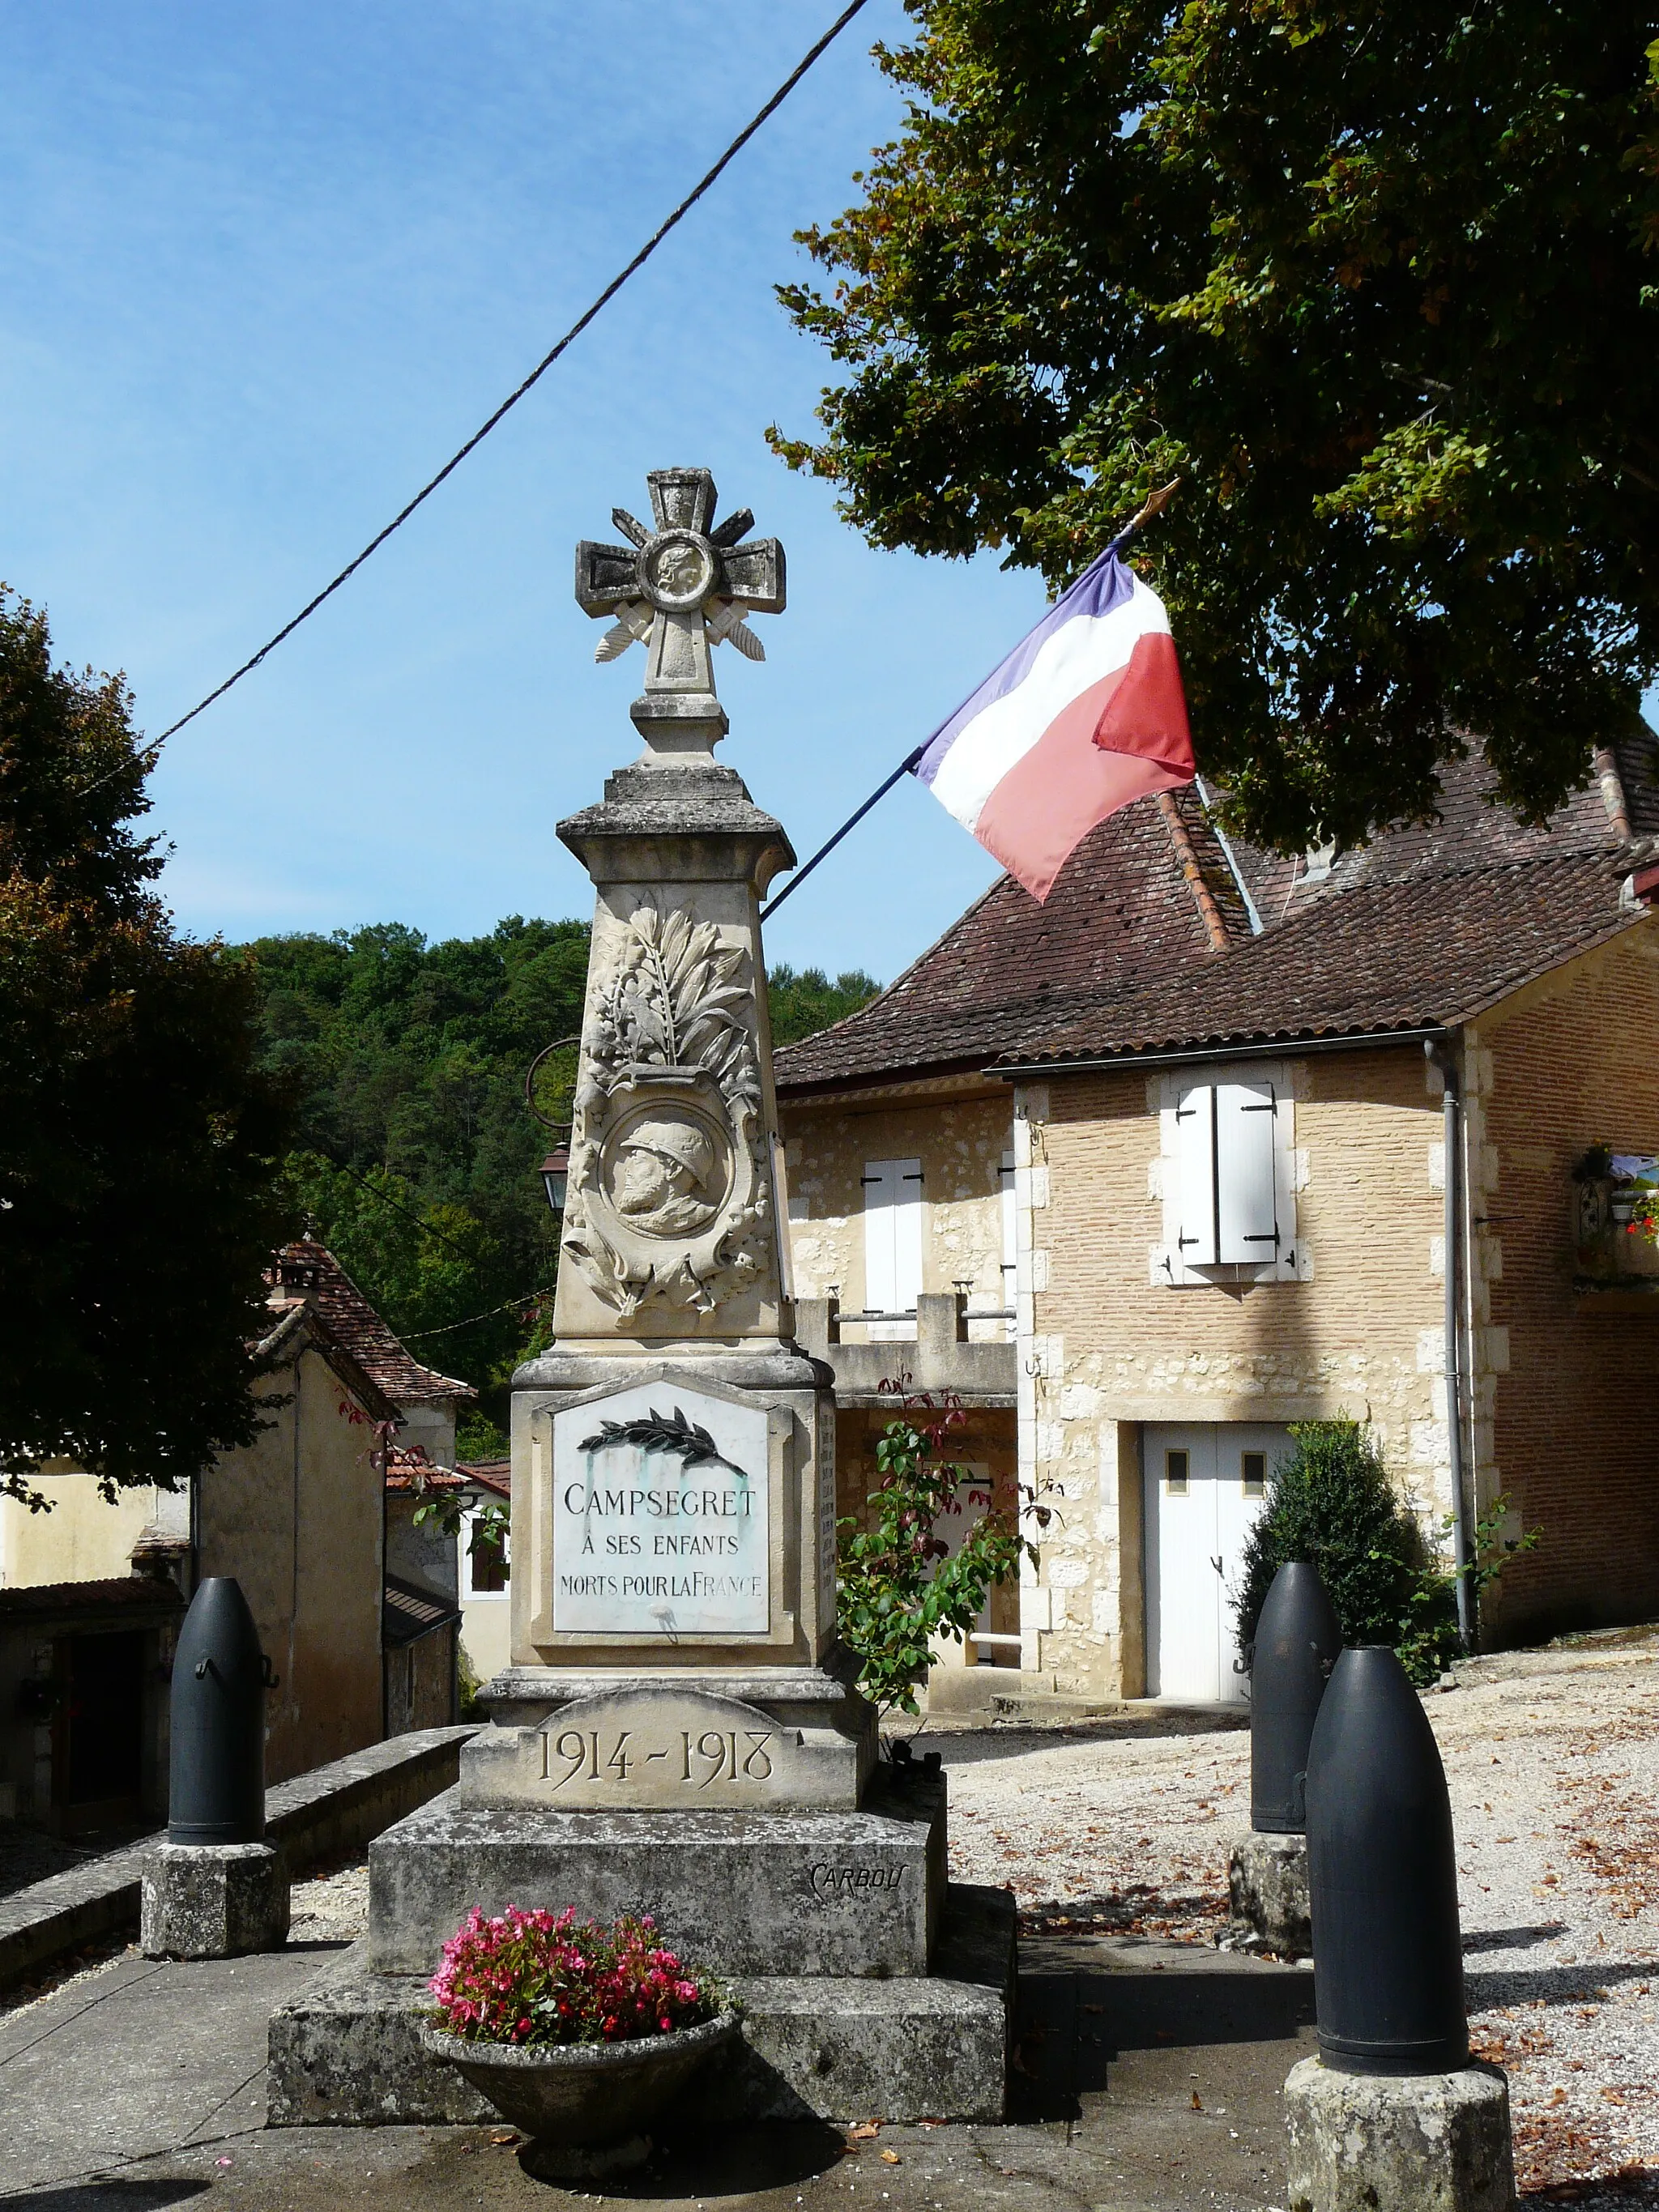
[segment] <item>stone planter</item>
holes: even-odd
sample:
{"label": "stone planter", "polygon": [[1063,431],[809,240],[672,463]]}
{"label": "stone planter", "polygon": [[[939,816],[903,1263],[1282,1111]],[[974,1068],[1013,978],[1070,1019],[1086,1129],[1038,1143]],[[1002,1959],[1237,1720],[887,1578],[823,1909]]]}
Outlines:
{"label": "stone planter", "polygon": [[536,2173],[546,2179],[594,2179],[642,2162],[651,2149],[648,2130],[703,2066],[739,2033],[738,2013],[730,2010],[697,2027],[612,2044],[513,2045],[464,2039],[423,2022],[419,2040],[428,2055],[449,2062],[510,2121],[534,2140],[524,2162]]}

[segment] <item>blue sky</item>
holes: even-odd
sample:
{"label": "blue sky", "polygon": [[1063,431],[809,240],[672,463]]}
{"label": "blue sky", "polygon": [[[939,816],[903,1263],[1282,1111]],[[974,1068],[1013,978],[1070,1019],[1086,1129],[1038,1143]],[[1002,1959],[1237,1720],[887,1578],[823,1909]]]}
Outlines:
{"label": "blue sky", "polygon": [[[836,13],[835,0],[420,1],[221,0],[0,0],[0,577],[48,608],[60,657],[128,672],[142,727],[159,731],[247,655],[381,525],[515,384],[765,98]],[[175,846],[165,884],[183,927],[229,937],[401,919],[439,937],[485,931],[503,914],[586,914],[588,884],[552,832],[637,745],[627,714],[643,659],[599,668],[570,586],[574,541],[609,532],[613,503],[643,511],[648,466],[700,463],[788,550],[790,610],[758,621],[769,662],[715,658],[733,732],[722,750],[805,854],[962,697],[1042,609],[1035,576],[874,552],[836,518],[829,488],[791,477],[764,447],[769,422],[803,431],[830,364],[787,324],[770,289],[804,266],[790,233],[848,202],[852,174],[900,114],[867,50],[903,29],[897,0],[875,0],[660,252],[461,471],[319,617],[167,748],[154,778],[155,824]],[[926,794],[907,782],[771,925],[772,957],[893,975],[991,878],[992,864]]]}

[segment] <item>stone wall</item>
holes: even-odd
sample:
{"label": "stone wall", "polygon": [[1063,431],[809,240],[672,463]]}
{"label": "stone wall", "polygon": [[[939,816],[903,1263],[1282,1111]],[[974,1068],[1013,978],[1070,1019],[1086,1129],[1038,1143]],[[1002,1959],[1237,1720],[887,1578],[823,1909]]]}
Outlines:
{"label": "stone wall", "polygon": [[[862,1176],[866,1161],[919,1157],[923,1172],[922,1291],[948,1294],[957,1281],[970,1283],[970,1309],[1000,1308],[1005,1305],[1000,1165],[1012,1143],[1009,1090],[1000,1085],[994,1093],[922,1097],[852,1104],[781,1105],[789,1189],[790,1236],[797,1296],[818,1299],[837,1287],[844,1314],[866,1307]],[[996,1324],[970,1324],[972,1338],[1004,1334]]]}
{"label": "stone wall", "polygon": [[[1443,1401],[1441,1101],[1419,1045],[1289,1060],[1281,1073],[1293,1103],[1298,1280],[1174,1288],[1152,1279],[1164,1235],[1159,1110],[1170,1078],[1138,1073],[1085,1074],[1024,1087],[1017,1098],[1022,1480],[1036,1487],[1056,1513],[1023,1597],[1024,1663],[1061,1692],[1092,1696],[1138,1695],[1144,1686],[1139,1424],[1148,1421],[1267,1423],[1347,1415],[1368,1423],[1402,1490],[1432,1522],[1449,1509],[1449,1448]],[[1182,1079],[1202,1082],[1211,1072],[1193,1067]]]}
{"label": "stone wall", "polygon": [[[269,1839],[280,1845],[290,1876],[359,1852],[376,1836],[457,1782],[460,1746],[474,1731],[469,1727],[448,1727],[374,1745],[313,1771],[296,1777],[266,1794]],[[138,1925],[141,1868],[156,1838],[147,1839],[0,1898],[0,1988],[6,1987],[88,1944]]]}
{"label": "stone wall", "polygon": [[266,1778],[275,1783],[376,1741],[382,1735],[381,1607],[383,1496],[369,1425],[349,1419],[339,1380],[319,1353],[307,1349],[295,1364],[258,1386],[273,1401],[269,1424],[249,1447],[224,1455],[200,1481],[199,1568],[203,1576],[234,1575],[242,1585],[280,1684],[267,1698]]}

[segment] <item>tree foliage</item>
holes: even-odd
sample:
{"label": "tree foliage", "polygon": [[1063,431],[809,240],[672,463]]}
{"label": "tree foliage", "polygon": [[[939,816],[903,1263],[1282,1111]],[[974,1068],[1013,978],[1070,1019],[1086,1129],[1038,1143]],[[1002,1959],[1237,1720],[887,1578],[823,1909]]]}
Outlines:
{"label": "tree foliage", "polygon": [[301,1146],[289,1160],[290,1187],[315,1229],[389,1322],[429,1364],[494,1391],[495,1409],[518,1356],[536,1334],[556,1273],[556,1230],[537,1170],[550,1139],[525,1107],[524,1074],[543,1044],[580,1028],[587,956],[586,925],[507,918],[486,937],[433,943],[405,924],[260,939],[241,949],[260,996],[264,1063],[295,1083],[301,1098]]}
{"label": "tree foliage", "polygon": [[911,99],[907,125],[862,179],[862,201],[803,240],[834,283],[780,288],[786,307],[848,374],[823,399],[818,441],[771,434],[787,459],[842,486],[845,514],[876,544],[963,556],[988,545],[1060,585],[1085,566],[1152,486],[1180,476],[1183,489],[1136,552],[1172,611],[1201,763],[1228,786],[1233,820],[1262,841],[1292,846],[1431,812],[1436,762],[1483,737],[1509,802],[1537,818],[1584,779],[1589,750],[1629,715],[1659,662],[1659,424],[1650,392],[1659,313],[1659,27],[1650,6],[1486,0],[1452,9],[1404,0],[906,0],[917,34],[878,58]]}
{"label": "tree foliage", "polygon": [[0,1492],[39,1501],[30,1479],[47,1460],[69,1460],[117,1486],[189,1477],[221,1449],[250,1442],[257,1429],[247,1342],[264,1329],[262,1270],[288,1225],[276,1176],[290,1126],[284,1084],[255,1065],[254,994],[247,971],[220,946],[180,940],[153,888],[163,856],[131,826],[149,807],[125,682],[54,666],[46,616],[0,588],[0,1267],[7,1318],[0,1336]]}
{"label": "tree foliage", "polygon": [[[978,1619],[992,1588],[1018,1576],[1022,1558],[1036,1562],[1036,1547],[1022,1537],[1012,1516],[991,1507],[989,1491],[975,1486],[968,1469],[945,1456],[949,1434],[964,1419],[958,1406],[935,1407],[924,1397],[912,1401],[905,1418],[888,1424],[876,1448],[880,1481],[866,1500],[872,1510],[868,1526],[850,1516],[839,1522],[837,1627],[842,1639],[860,1659],[860,1687],[879,1708],[917,1711],[917,1688],[927,1678],[933,1644],[940,1637],[961,1643]],[[953,1553],[938,1531],[942,1522],[964,1513],[978,1513]]]}
{"label": "tree foliage", "polygon": [[769,970],[769,992],[773,1043],[777,1048],[795,1042],[846,1018],[874,996],[881,987],[861,969],[841,972],[832,981],[823,969],[813,966],[799,971],[786,963]]}
{"label": "tree foliage", "polygon": [[[416,1354],[484,1391],[483,1416],[468,1425],[461,1453],[493,1456],[513,1367],[545,1337],[557,1258],[557,1228],[537,1170],[552,1138],[525,1106],[525,1074],[544,1046],[580,1031],[586,985],[588,925],[508,917],[486,936],[433,942],[405,924],[263,939],[240,949],[259,995],[264,1066],[296,1086],[301,1101],[300,1144],[287,1165],[297,1206]],[[867,975],[778,968],[770,980],[775,1038],[788,1042],[853,1010],[878,988]],[[556,1057],[538,1100],[552,1118],[576,1066],[574,1052]]]}

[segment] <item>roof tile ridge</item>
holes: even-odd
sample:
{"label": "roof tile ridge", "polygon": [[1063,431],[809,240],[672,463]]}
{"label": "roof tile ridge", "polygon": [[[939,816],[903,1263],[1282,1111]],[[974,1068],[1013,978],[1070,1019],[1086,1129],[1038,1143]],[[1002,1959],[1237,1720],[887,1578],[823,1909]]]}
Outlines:
{"label": "roof tile ridge", "polygon": [[[316,1238],[310,1240],[331,1266],[342,1283],[360,1303],[369,1318],[383,1331],[398,1354],[416,1371],[450,1388],[475,1395],[474,1386],[428,1366],[410,1352],[382,1313],[356,1281],[332,1250]],[[339,1341],[339,1331],[335,1331],[335,1339]],[[343,1347],[355,1358],[349,1347]]]}
{"label": "roof tile ridge", "polygon": [[396,1404],[315,1304],[297,1304],[253,1351],[264,1372],[274,1367],[276,1353],[292,1338],[301,1334],[345,1388],[356,1396],[364,1411],[375,1419],[402,1424],[402,1416]]}
{"label": "roof tile ridge", "polygon": [[1615,750],[1610,744],[1595,747],[1591,760],[1610,829],[1616,843],[1626,847],[1633,841],[1627,795]]}
{"label": "roof tile ridge", "polygon": [[1233,947],[1225,921],[1204,873],[1189,832],[1172,791],[1158,791],[1156,801],[1181,873],[1187,884],[1213,951],[1224,954]]}

